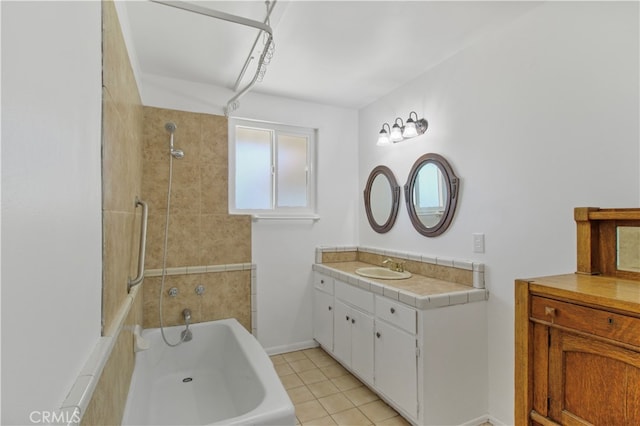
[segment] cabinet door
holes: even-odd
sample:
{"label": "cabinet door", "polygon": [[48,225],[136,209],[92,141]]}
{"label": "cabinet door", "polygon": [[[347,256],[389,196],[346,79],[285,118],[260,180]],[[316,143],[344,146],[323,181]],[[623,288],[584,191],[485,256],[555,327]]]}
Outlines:
{"label": "cabinet door", "polygon": [[551,346],[549,352],[549,380],[550,402],[549,417],[563,424],[583,425],[640,425],[640,392],[637,387],[640,382],[640,353],[625,348],[580,336],[565,331],[551,329]]}
{"label": "cabinet door", "polygon": [[374,324],[373,317],[357,310],[351,309],[351,335],[352,339],[351,354],[351,367],[362,379],[370,384],[373,384],[374,364]]}
{"label": "cabinet door", "polygon": [[314,305],[313,316],[314,320],[313,324],[314,328],[314,337],[317,342],[329,351],[333,351],[333,334],[334,322],[333,305],[334,303],[333,296],[318,290],[314,290]]}
{"label": "cabinet door", "polygon": [[334,355],[341,361],[350,366],[351,364],[351,310],[347,305],[336,299],[335,302],[334,330]]}
{"label": "cabinet door", "polygon": [[405,410],[413,417],[417,419],[417,368],[416,337],[381,321],[375,321],[375,386],[385,395]]}

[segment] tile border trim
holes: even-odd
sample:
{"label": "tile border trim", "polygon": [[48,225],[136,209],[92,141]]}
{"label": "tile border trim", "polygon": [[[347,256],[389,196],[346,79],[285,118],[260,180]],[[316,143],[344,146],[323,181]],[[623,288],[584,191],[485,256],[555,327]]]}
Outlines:
{"label": "tile border trim", "polygon": [[353,251],[392,257],[400,259],[432,264],[470,271],[473,271],[473,288],[478,289],[485,289],[485,263],[468,260],[456,259],[440,256],[427,255],[416,253],[361,246],[321,246],[316,249],[316,254],[315,258],[316,264],[322,264],[322,254],[326,252],[332,253],[335,252],[346,252]]}

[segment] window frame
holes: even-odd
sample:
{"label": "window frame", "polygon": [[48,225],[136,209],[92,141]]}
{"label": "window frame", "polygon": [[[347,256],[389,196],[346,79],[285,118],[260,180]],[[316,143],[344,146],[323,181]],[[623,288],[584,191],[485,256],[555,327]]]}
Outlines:
{"label": "window frame", "polygon": [[[228,206],[229,214],[244,214],[262,218],[316,218],[316,163],[317,159],[316,150],[318,129],[256,120],[236,118],[230,118],[228,124]],[[242,127],[267,131],[271,133],[271,147],[270,151],[271,173],[270,185],[271,191],[271,208],[263,209],[244,209],[236,207],[236,127]],[[307,205],[303,207],[278,207],[278,134],[307,137],[306,178]]]}

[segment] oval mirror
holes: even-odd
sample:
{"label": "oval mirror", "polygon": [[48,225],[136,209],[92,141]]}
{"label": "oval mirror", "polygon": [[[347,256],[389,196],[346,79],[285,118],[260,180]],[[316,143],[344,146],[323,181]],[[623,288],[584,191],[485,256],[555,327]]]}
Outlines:
{"label": "oval mirror", "polygon": [[388,232],[393,226],[396,219],[399,206],[400,188],[392,172],[388,167],[380,165],[374,168],[370,174],[364,190],[364,199],[366,215],[370,225],[376,232],[381,233]]}
{"label": "oval mirror", "polygon": [[422,156],[415,162],[409,174],[407,183],[404,187],[406,204],[410,219],[414,227],[419,233],[428,237],[435,237],[446,231],[452,221],[456,207],[459,189],[459,180],[446,160],[438,154],[429,153]]}

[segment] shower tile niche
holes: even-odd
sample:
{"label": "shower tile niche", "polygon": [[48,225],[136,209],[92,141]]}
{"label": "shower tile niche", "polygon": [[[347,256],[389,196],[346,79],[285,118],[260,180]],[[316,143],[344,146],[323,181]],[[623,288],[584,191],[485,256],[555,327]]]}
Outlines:
{"label": "shower tile niche", "polygon": [[[174,147],[185,152],[184,158],[173,160],[173,171],[166,268],[172,268],[173,274],[166,279],[163,306],[164,325],[182,324],[181,308],[190,307],[194,313],[196,322],[235,317],[251,332],[251,270],[228,270],[228,265],[251,264],[251,216],[228,214],[228,146],[226,117],[151,107],[144,107],[143,196],[149,204],[149,217],[146,262],[146,270],[160,270],[163,266],[163,246],[169,172],[169,132],[164,128],[167,122],[175,122]],[[159,327],[158,306],[161,278],[152,273],[144,281],[144,328]],[[166,293],[171,286],[179,289],[178,297],[171,299]],[[199,274],[187,274],[187,270],[201,270],[208,267],[210,272]],[[203,295],[196,295],[195,288],[202,284],[205,288]]]}

